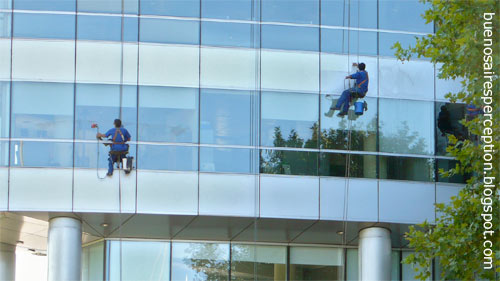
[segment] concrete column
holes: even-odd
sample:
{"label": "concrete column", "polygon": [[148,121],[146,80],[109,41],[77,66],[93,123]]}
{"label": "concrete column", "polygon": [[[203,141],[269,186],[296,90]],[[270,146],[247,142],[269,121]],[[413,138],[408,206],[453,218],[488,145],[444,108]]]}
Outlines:
{"label": "concrete column", "polygon": [[14,281],[15,279],[15,252],[16,246],[8,244],[2,243],[0,243],[0,281]]}
{"label": "concrete column", "polygon": [[75,218],[63,217],[57,217],[59,218],[54,218],[49,221],[48,246],[48,281],[68,281],[81,280],[81,255],[82,239],[81,222]]}
{"label": "concrete column", "polygon": [[388,229],[380,227],[370,227],[361,230],[359,234],[359,252],[358,256],[359,268],[359,280],[364,281],[369,281],[391,280],[391,245],[390,232]]}

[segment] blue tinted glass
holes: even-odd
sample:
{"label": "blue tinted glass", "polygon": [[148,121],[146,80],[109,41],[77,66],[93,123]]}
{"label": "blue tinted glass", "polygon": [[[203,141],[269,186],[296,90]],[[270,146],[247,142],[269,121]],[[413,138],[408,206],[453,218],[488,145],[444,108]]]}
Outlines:
{"label": "blue tinted glass", "polygon": [[271,174],[300,175],[318,175],[318,153],[316,152],[293,151],[273,150],[261,150],[260,173]]}
{"label": "blue tinted glass", "polygon": [[305,24],[319,24],[319,0],[294,0],[290,1],[278,0],[262,0],[262,21],[279,22],[304,23]]}
{"label": "blue tinted glass", "polygon": [[161,170],[184,171],[195,171],[199,168],[197,162],[198,156],[197,147],[172,146],[150,145],[139,145],[137,161],[137,169]]}
{"label": "blue tinted glass", "polygon": [[[8,166],[9,162],[9,141],[0,141],[0,166]],[[5,179],[2,184],[7,184],[7,179]]]}
{"label": "blue tinted glass", "polygon": [[318,28],[271,25],[262,25],[262,48],[292,50],[319,51],[319,32]]}
{"label": "blue tinted glass", "polygon": [[194,21],[163,19],[156,19],[142,18],[140,24],[140,42],[166,43],[187,44],[199,44],[199,22]]}
{"label": "blue tinted glass", "polygon": [[383,179],[409,180],[414,181],[434,181],[434,159],[420,158],[399,157],[387,156],[379,156],[379,164],[380,178]]}
{"label": "blue tinted glass", "polygon": [[136,17],[124,17],[123,29],[123,40],[127,42],[137,42],[138,40],[138,18]]}
{"label": "blue tinted glass", "polygon": [[[205,18],[231,19],[248,20],[254,20],[259,19],[258,13],[260,9],[258,9],[258,5],[259,1],[249,0],[202,0],[202,17]],[[251,7],[253,3],[254,7]]]}
{"label": "blue tinted glass", "polygon": [[0,13],[0,37],[7,37],[7,38],[11,36],[11,13]]}
{"label": "blue tinted glass", "polygon": [[258,156],[254,150],[248,149],[226,148],[222,148],[200,147],[200,171],[205,172],[216,172],[239,173],[255,173],[257,170]]}
{"label": "blue tinted glass", "polygon": [[381,0],[379,4],[379,29],[411,31],[416,32],[433,32],[433,23],[426,24],[424,19],[420,15],[424,13],[426,9],[430,8],[430,3],[424,4],[417,0],[409,0],[405,1],[393,0]]}
{"label": "blue tinted glass", "polygon": [[0,138],[9,137],[9,128],[10,108],[10,83],[8,82],[0,82]]}
{"label": "blue tinted glass", "polygon": [[[377,0],[351,0],[349,1],[345,1],[346,5],[344,22],[344,26],[356,27],[363,28],[377,28]],[[348,3],[350,3],[350,8],[349,10]],[[350,11],[350,17],[348,16],[349,14]],[[380,1],[386,1],[382,0]]]}
{"label": "blue tinted glass", "polygon": [[411,44],[411,46],[415,46],[416,38],[415,40],[416,35],[403,34],[395,33],[389,33],[379,32],[379,55],[384,56],[390,56],[394,57],[395,49],[391,49],[395,42],[400,42],[403,48],[408,48]]}
{"label": "blue tinted glass", "polygon": [[[109,146],[106,146],[101,142],[97,145],[97,142],[87,143],[80,143],[76,142],[75,145],[75,160],[75,167],[80,168],[91,168],[108,169]],[[136,154],[136,145],[129,145],[129,151],[128,156],[134,157],[134,167],[136,166],[135,159],[137,159]],[[103,170],[100,176],[104,176],[105,172]],[[99,156],[97,153],[98,146],[99,144]],[[95,134],[94,139],[95,141]]]}
{"label": "blue tinted glass", "polygon": [[78,11],[83,12],[94,12],[117,13],[121,13],[122,5],[122,0],[104,0],[106,1],[100,0],[78,0]]}
{"label": "blue tinted glass", "polygon": [[141,86],[139,92],[139,140],[144,141],[173,142],[186,142],[191,143],[198,142],[198,89],[190,88],[156,87]]}
{"label": "blue tinted glass", "polygon": [[85,16],[79,15],[77,23],[78,23],[77,36],[78,39],[87,40],[94,40],[117,41],[121,41],[121,17],[111,16]]}
{"label": "blue tinted glass", "polygon": [[38,10],[59,11],[75,11],[76,7],[76,0],[19,0],[14,0],[14,8],[20,10]]}
{"label": "blue tinted glass", "polygon": [[346,177],[346,165],[347,157],[349,157],[350,165],[349,177],[366,178],[377,178],[376,171],[376,156],[374,155],[343,154],[333,153],[320,153],[320,176],[327,176]]}
{"label": "blue tinted glass", "polygon": [[143,15],[158,15],[175,16],[196,17],[200,17],[200,0],[141,0],[140,8]]}
{"label": "blue tinted glass", "polygon": [[347,53],[348,48],[350,54],[371,55],[377,55],[377,32],[353,31],[348,32],[344,30],[344,53]]}
{"label": "blue tinted glass", "polygon": [[342,53],[343,51],[344,31],[340,29],[330,29],[322,28],[321,33],[321,51],[323,52]]}
{"label": "blue tinted glass", "polygon": [[345,7],[344,4],[347,1],[343,0],[321,0],[321,25],[338,26],[344,26],[344,23],[347,23],[347,19],[343,15]]}
{"label": "blue tinted glass", "polygon": [[14,13],[14,37],[37,38],[73,39],[75,38],[75,15],[38,14]]}
{"label": "blue tinted glass", "polygon": [[128,130],[134,141],[136,137],[136,122],[137,118],[136,103],[136,98],[137,94],[135,86],[122,86],[122,92],[119,85],[92,84],[76,84],[76,91],[75,120],[75,133],[76,139],[80,139],[95,140],[96,129],[90,127],[93,123],[98,124],[100,133],[104,133],[109,129],[113,127],[113,120],[119,117],[122,121],[122,126]]}
{"label": "blue tinted glass", "polygon": [[259,25],[250,24],[234,23],[208,22],[202,22],[202,45],[223,46],[227,46],[246,47],[250,48],[254,47],[258,47],[260,39],[259,34]]}
{"label": "blue tinted glass", "polygon": [[13,141],[11,141],[11,158],[10,165],[17,167],[73,167],[73,145],[71,142],[65,143],[51,142]]}
{"label": "blue tinted glass", "polygon": [[73,97],[74,93],[73,84],[53,83],[21,82],[13,82],[12,87],[12,116],[11,125],[12,137],[23,138],[73,138]]}
{"label": "blue tinted glass", "polygon": [[12,0],[0,0],[0,9],[11,9],[12,7]]}
{"label": "blue tinted glass", "polygon": [[436,159],[436,163],[438,171],[437,170],[437,181],[440,182],[457,183],[464,184],[473,175],[469,174],[465,174],[465,175],[460,174],[456,174],[450,177],[446,177],[442,175],[439,171],[441,169],[445,172],[449,171],[451,169],[455,169],[457,165],[460,165],[458,161],[454,160],[442,159]]}
{"label": "blue tinted glass", "polygon": [[257,120],[254,113],[259,102],[256,99],[256,95],[251,92],[243,91],[215,90],[203,90],[201,94],[201,143],[214,144],[251,145],[255,139],[255,135]]}

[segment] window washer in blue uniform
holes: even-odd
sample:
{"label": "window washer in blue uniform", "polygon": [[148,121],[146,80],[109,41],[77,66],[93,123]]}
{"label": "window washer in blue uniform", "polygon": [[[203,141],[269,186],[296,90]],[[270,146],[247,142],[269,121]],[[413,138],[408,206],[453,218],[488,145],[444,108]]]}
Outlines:
{"label": "window washer in blue uniform", "polygon": [[113,164],[120,161],[128,152],[129,145],[125,143],[130,141],[131,137],[129,133],[126,129],[122,127],[122,123],[120,119],[114,119],[114,125],[115,127],[107,131],[105,134],[97,133],[96,138],[108,138],[112,137],[111,149],[110,149],[108,161],[108,171],[107,176],[112,176],[113,172]]}
{"label": "window washer in blue uniform", "polygon": [[366,94],[368,90],[368,86],[369,80],[368,74],[365,69],[366,65],[363,63],[358,64],[353,62],[353,66],[358,66],[359,71],[351,75],[348,76],[344,79],[356,79],[356,83],[354,87],[351,88],[344,91],[341,96],[338,100],[335,108],[330,108],[333,110],[340,110],[340,112],[337,116],[341,117],[347,114],[349,108],[350,102],[352,98],[363,98]]}

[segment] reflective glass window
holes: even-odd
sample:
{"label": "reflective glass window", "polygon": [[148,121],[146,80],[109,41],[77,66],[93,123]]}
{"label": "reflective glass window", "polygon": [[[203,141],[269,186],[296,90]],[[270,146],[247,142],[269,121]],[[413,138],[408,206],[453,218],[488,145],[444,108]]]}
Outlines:
{"label": "reflective glass window", "polygon": [[[416,278],[416,277],[420,271],[416,271],[416,269],[414,265],[410,264],[402,264],[402,273],[401,271],[402,279],[400,279],[404,281],[417,280],[421,280]],[[402,251],[402,260],[406,259],[409,255],[413,253],[414,252],[406,251]],[[426,279],[428,281],[433,280],[430,277]]]}
{"label": "reflective glass window", "polygon": [[312,27],[283,26],[278,25],[262,25],[262,48],[271,49],[294,50],[319,51],[319,29]]}
{"label": "reflective glass window", "polygon": [[197,147],[176,146],[164,145],[138,145],[137,167],[138,169],[157,170],[184,171],[194,171],[198,170],[198,152]]}
{"label": "reflective glass window", "polygon": [[209,243],[172,243],[172,280],[197,280],[201,281],[222,280],[228,280],[229,276],[229,244]]}
{"label": "reflective glass window", "polygon": [[415,46],[416,40],[415,38],[420,36],[408,34],[393,33],[389,33],[379,32],[379,56],[386,56],[395,57],[396,50],[391,47],[397,42],[399,42],[403,48],[407,48],[410,46]]}
{"label": "reflective glass window", "polygon": [[321,0],[321,20],[323,25],[336,26],[345,26],[365,28],[377,28],[377,1],[373,0],[353,0],[349,1],[339,0]]}
{"label": "reflective glass window", "polygon": [[223,148],[201,147],[200,150],[200,171],[205,172],[239,173],[252,174],[257,172],[258,162],[258,153],[256,150],[243,148]]}
{"label": "reflective glass window", "polygon": [[[359,151],[376,151],[377,133],[377,99],[365,97],[363,101],[366,101],[368,110],[364,111],[362,115],[355,115],[354,108],[352,105],[346,118],[336,117],[337,111],[332,114],[330,108],[335,107],[339,96],[327,95],[322,95],[321,108],[321,148],[328,149],[356,150]],[[349,143],[349,132],[350,134],[350,146]]]}
{"label": "reflective glass window", "polygon": [[262,92],[261,112],[262,116],[261,125],[261,146],[287,147],[293,147],[318,148],[318,95],[311,94],[268,92]]}
{"label": "reflective glass window", "polygon": [[379,174],[380,179],[411,180],[409,181],[425,181],[430,182],[434,181],[434,159],[422,158],[399,157],[393,156],[379,156]]}
{"label": "reflective glass window", "polygon": [[50,142],[28,141],[11,141],[11,152],[10,165],[17,167],[64,167],[69,168],[73,167],[73,144],[70,142]]}
{"label": "reflective glass window", "polygon": [[267,149],[261,151],[260,170],[261,173],[270,174],[300,175],[310,175],[314,176],[318,175],[318,152],[298,151],[288,151]]}
{"label": "reflective glass window", "polygon": [[262,20],[270,22],[284,22],[308,24],[319,24],[319,0],[296,0],[292,1],[274,0],[262,0]]}
{"label": "reflective glass window", "polygon": [[93,16],[79,15],[77,23],[78,26],[77,31],[77,38],[84,40],[96,40],[117,41],[121,41],[121,17],[113,16]]}
{"label": "reflective glass window", "polygon": [[11,37],[11,13],[6,13],[0,12],[0,38],[7,38]]}
{"label": "reflective glass window", "polygon": [[230,19],[243,20],[254,20],[259,19],[258,13],[259,11],[258,7],[259,1],[249,0],[202,0],[202,17],[205,18]]}
{"label": "reflective glass window", "polygon": [[286,281],[286,276],[287,250],[285,246],[278,246],[231,244],[231,280],[236,281],[252,281],[256,278],[259,280],[267,280]]}
{"label": "reflective glass window", "polygon": [[469,174],[461,175],[463,174],[456,174],[450,177],[446,177],[442,175],[441,176],[440,170],[443,170],[445,172],[449,171],[450,169],[454,169],[458,166],[459,168],[460,162],[456,160],[440,159],[436,159],[437,173],[437,181],[439,182],[454,183],[464,184],[469,178],[470,180],[471,175]]}
{"label": "reflective glass window", "polygon": [[108,0],[104,1],[100,0],[78,0],[78,11],[83,12],[88,12],[111,13],[122,13],[122,1],[123,3],[123,7],[124,13],[129,14],[137,14],[138,4],[139,0]]}
{"label": "reflective glass window", "polygon": [[199,22],[195,21],[164,19],[141,18],[140,29],[140,41],[143,42],[162,43],[183,44],[190,44],[199,45]]}
{"label": "reflective glass window", "polygon": [[14,37],[35,38],[71,39],[75,38],[75,15],[47,14],[16,13],[14,14],[14,28],[13,32]]}
{"label": "reflective glass window", "polygon": [[[0,141],[0,166],[8,166],[9,164],[9,141]],[[7,179],[5,178],[1,181],[5,180],[5,184],[7,184]]]}
{"label": "reflective glass window", "polygon": [[344,26],[344,23],[347,23],[347,19],[343,15],[345,7],[345,0],[321,0],[321,25],[338,26]]}
{"label": "reflective glass window", "polygon": [[144,141],[171,142],[184,142],[191,143],[198,142],[198,89],[190,88],[156,87],[141,86],[139,90],[139,140]]}
{"label": "reflective glass window", "polygon": [[344,53],[349,53],[352,55],[356,54],[357,55],[368,55],[377,56],[377,32],[353,31],[349,31],[351,32],[344,31]]}
{"label": "reflective glass window", "polygon": [[0,138],[5,138],[9,137],[9,132],[10,110],[10,82],[0,82]]}
{"label": "reflective glass window", "polygon": [[379,137],[380,151],[385,152],[421,154],[431,155],[434,154],[434,122],[433,118],[434,102],[388,99],[379,99]]}
{"label": "reflective glass window", "polygon": [[343,259],[343,249],[311,247],[290,247],[290,280],[341,280],[343,271],[342,269]]}
{"label": "reflective glass window", "polygon": [[322,28],[321,31],[321,52],[342,53],[343,53],[343,47],[345,38],[344,37],[345,32],[343,30],[339,29],[332,29]]}
{"label": "reflective glass window", "polygon": [[21,10],[36,10],[59,11],[75,11],[76,7],[76,0],[43,0],[45,1],[37,0],[14,0],[14,9]]}
{"label": "reflective glass window", "polygon": [[366,178],[377,178],[376,167],[376,156],[374,155],[345,154],[333,153],[320,153],[320,176],[327,176],[346,177],[347,157],[349,157],[350,164],[349,177]]}
{"label": "reflective glass window", "polygon": [[12,137],[19,138],[64,138],[73,139],[73,97],[74,93],[73,84],[55,83],[19,82],[13,82],[12,89],[12,118],[11,123]]}
{"label": "reflective glass window", "polygon": [[104,272],[104,252],[105,254],[104,247],[104,241],[87,246],[82,247],[82,281],[86,281],[97,280],[102,279]]}
{"label": "reflective glass window", "polygon": [[201,143],[213,144],[250,145],[254,145],[257,139],[256,137],[258,122],[258,117],[256,116],[258,104],[258,96],[255,92],[247,91],[215,90],[204,89],[201,93],[201,127],[200,132]]}
{"label": "reflective glass window", "polygon": [[260,25],[241,23],[233,23],[211,22],[202,22],[202,45],[219,46],[230,46],[252,48],[258,47],[260,39],[259,34]]}
{"label": "reflective glass window", "polygon": [[170,242],[136,241],[108,241],[109,251],[109,281],[133,281],[137,280],[152,281],[168,281],[170,272]]}
{"label": "reflective glass window", "polygon": [[196,17],[200,17],[200,0],[141,0],[140,7],[140,13],[143,15],[154,15],[175,16]]}
{"label": "reflective glass window", "polygon": [[11,9],[12,7],[12,0],[0,0],[0,9]]}
{"label": "reflective glass window", "polygon": [[393,0],[384,0],[379,2],[379,29],[411,31],[416,32],[427,32],[429,33],[433,32],[433,23],[425,24],[425,20],[421,16],[424,12],[431,7],[430,3],[423,3],[417,0],[409,0],[405,1]]}
{"label": "reflective glass window", "polygon": [[436,102],[435,113],[436,121],[435,119],[436,149],[436,155],[447,155],[446,149],[448,145],[448,136],[452,135],[458,139],[462,140],[468,137],[468,133],[465,127],[459,122],[465,118],[465,113],[466,111],[465,104],[448,103]]}
{"label": "reflective glass window", "polygon": [[139,19],[135,17],[124,17],[123,28],[123,41],[130,42],[137,42],[138,40],[138,36],[139,32],[138,30],[139,26],[138,23]]}

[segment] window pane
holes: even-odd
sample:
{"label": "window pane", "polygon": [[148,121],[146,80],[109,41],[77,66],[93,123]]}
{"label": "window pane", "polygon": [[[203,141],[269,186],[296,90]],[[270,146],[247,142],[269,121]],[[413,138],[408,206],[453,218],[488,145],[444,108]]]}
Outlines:
{"label": "window pane", "polygon": [[137,42],[138,40],[138,22],[138,18],[134,17],[124,17],[123,29],[123,41],[128,42]]}
{"label": "window pane", "polygon": [[121,17],[111,16],[78,16],[78,29],[77,38],[83,40],[96,40],[117,41],[121,41]]}
{"label": "window pane", "polygon": [[141,0],[140,8],[141,14],[146,15],[156,15],[175,16],[196,17],[200,17],[200,0]]}
{"label": "window pane", "polygon": [[462,175],[460,174],[453,175],[452,177],[446,177],[442,176],[439,172],[440,169],[443,169],[445,172],[451,169],[457,168],[455,167],[460,164],[460,162],[455,160],[441,159],[436,159],[437,171],[437,181],[439,182],[456,183],[464,184],[469,178],[470,180],[471,175],[469,174]]}
{"label": "window pane", "polygon": [[152,281],[168,281],[170,269],[170,243],[166,242],[140,241],[109,241],[109,281],[133,281],[137,280]]}
{"label": "window pane", "polygon": [[73,138],[73,84],[53,83],[19,82],[13,82],[12,95],[12,137],[19,138]]}
{"label": "window pane", "polygon": [[271,49],[294,50],[319,51],[319,29],[311,27],[282,26],[279,25],[262,25],[262,48]]}
{"label": "window pane", "polygon": [[75,38],[75,15],[45,14],[17,13],[14,13],[14,37],[35,38],[71,39]]}
{"label": "window pane", "polygon": [[311,175],[315,176],[318,175],[317,167],[318,163],[318,153],[316,152],[293,151],[273,150],[261,150],[260,173],[273,174],[300,175]]}
{"label": "window pane", "polygon": [[358,249],[346,249],[346,280],[351,281],[355,281],[359,280],[358,277],[358,266],[359,268],[358,259]]}
{"label": "window pane", "polygon": [[351,55],[368,55],[377,56],[377,32],[353,31],[349,31],[351,32],[344,31],[344,53],[348,53],[347,49]]}
{"label": "window pane", "polygon": [[321,31],[321,52],[343,53],[343,50],[344,40],[347,40],[347,38],[344,38],[344,34],[346,34],[347,33],[340,29],[332,29],[322,28]]}
{"label": "window pane", "polygon": [[194,171],[198,170],[198,165],[197,161],[198,157],[198,152],[197,147],[171,146],[150,145],[139,145],[138,151],[137,164],[137,169],[158,170],[183,171]]}
{"label": "window pane", "polygon": [[342,253],[343,249],[325,248],[301,247],[290,247],[290,280],[341,280],[342,273],[343,255]]}
{"label": "window pane", "polygon": [[338,26],[344,26],[344,24],[347,24],[347,19],[343,15],[345,7],[344,5],[347,5],[344,0],[321,0],[321,25]]}
{"label": "window pane", "polygon": [[430,8],[430,4],[424,4],[417,0],[397,1],[399,0],[383,0],[379,2],[379,25],[380,29],[396,30],[400,30],[418,32],[433,32],[433,23],[426,24],[424,19],[420,15]]}
{"label": "window pane", "polygon": [[231,280],[236,281],[270,280],[277,281],[282,281],[286,280],[286,247],[282,246],[249,245],[243,245],[233,244],[231,247]]}
{"label": "window pane", "polygon": [[168,19],[161,19],[141,18],[140,29],[140,41],[143,42],[162,43],[185,44],[190,44],[199,45],[199,22],[195,21],[176,20]]}
{"label": "window pane", "polygon": [[379,156],[379,169],[380,179],[410,180],[413,181],[425,181],[430,182],[434,181],[434,159],[420,158],[397,157],[389,156]]}
{"label": "window pane", "polygon": [[256,151],[252,149],[228,148],[222,148],[200,147],[200,171],[205,172],[241,173],[252,174],[257,172],[258,162],[258,155]]}
{"label": "window pane", "polygon": [[[327,176],[346,177],[346,168],[347,162],[346,157],[348,157],[348,154],[331,153],[320,153],[320,176]],[[366,155],[350,154],[350,168],[349,177],[366,178],[377,178],[376,171],[376,155]]]}
{"label": "window pane", "polygon": [[210,90],[204,89],[201,93],[201,143],[212,144],[252,145],[258,140],[256,137],[258,122],[257,112],[258,102],[258,96],[255,92],[245,91],[215,90]]}
{"label": "window pane", "polygon": [[3,9],[11,9],[12,7],[12,0],[0,0],[0,8]]}
{"label": "window pane", "polygon": [[[322,0],[321,5],[321,10],[322,16],[321,20],[323,25],[336,26],[345,26],[365,28],[377,28],[377,1],[373,0],[353,0],[349,1],[339,0]],[[359,15],[359,21],[358,18],[358,13]]]}
{"label": "window pane", "polygon": [[416,40],[415,38],[420,36],[407,34],[392,33],[388,33],[380,32],[379,35],[379,56],[386,56],[395,57],[396,50],[391,48],[396,42],[400,42],[400,43],[403,48],[407,48],[410,46],[415,46]]}
{"label": "window pane", "polygon": [[82,247],[82,281],[100,280],[103,276],[104,272],[104,241],[87,246]]}
{"label": "window pane", "polygon": [[197,280],[201,281],[208,280],[227,280],[229,277],[229,244],[207,243],[172,243],[172,280]]}
{"label": "window pane", "polygon": [[0,38],[6,38],[11,37],[11,13],[0,13]]}
{"label": "window pane", "polygon": [[[356,150],[359,151],[376,151],[377,121],[377,99],[365,97],[364,99],[367,103],[368,110],[363,112],[363,115],[356,115],[354,111],[354,105],[350,109],[347,118],[340,118],[335,115],[339,112],[336,110],[332,116],[328,115],[330,108],[335,107],[339,96],[327,95],[322,95],[321,112],[321,148],[328,149]],[[350,131],[350,148],[348,144],[348,137]]]}
{"label": "window pane", "polygon": [[434,154],[434,139],[433,102],[387,99],[379,99],[379,135],[380,151],[385,152],[421,154],[430,155]]}
{"label": "window pane", "polygon": [[[258,12],[259,12],[258,5],[258,1],[248,0],[202,0],[202,17],[205,18],[231,19],[246,20],[254,20],[259,19]],[[253,3],[255,7],[251,7]]]}
{"label": "window pane", "polygon": [[59,11],[75,11],[76,4],[76,0],[46,0],[42,1],[38,0],[14,0],[14,9],[23,10],[36,10]]}
{"label": "window pane", "polygon": [[193,143],[198,142],[198,89],[188,88],[154,87],[141,86],[139,92],[139,140],[144,141],[175,142],[182,142]]}
{"label": "window pane", "polygon": [[8,138],[9,136],[10,106],[10,83],[8,82],[0,82],[0,138]]}
{"label": "window pane", "polygon": [[[122,0],[108,0],[104,1],[100,0],[78,0],[78,7],[77,7],[79,12],[93,12],[116,13],[121,13],[122,7]],[[130,0],[126,1],[124,2],[130,2]]]}
{"label": "window pane", "polygon": [[262,21],[279,22],[285,22],[309,24],[319,24],[319,0],[296,0],[292,1],[274,0],[262,0]]}
{"label": "window pane", "polygon": [[261,131],[262,137],[261,142],[261,146],[288,147],[318,148],[318,96],[311,94],[290,93],[264,92],[262,95],[261,111],[262,111]]}
{"label": "window pane", "polygon": [[258,47],[260,39],[259,34],[260,25],[241,23],[233,23],[211,22],[202,22],[202,45],[221,46],[230,46],[252,48]]}
{"label": "window pane", "polygon": [[11,156],[10,165],[14,167],[64,167],[69,168],[73,167],[73,144],[69,142],[68,143],[52,142],[43,142],[21,141],[11,141]]}
{"label": "window pane", "polygon": [[436,121],[435,125],[436,143],[436,155],[447,155],[446,149],[448,145],[448,136],[452,135],[459,139],[465,139],[468,134],[466,128],[459,121],[465,118],[465,113],[466,109],[464,104],[449,103],[445,103],[438,102],[436,105],[435,110]]}

